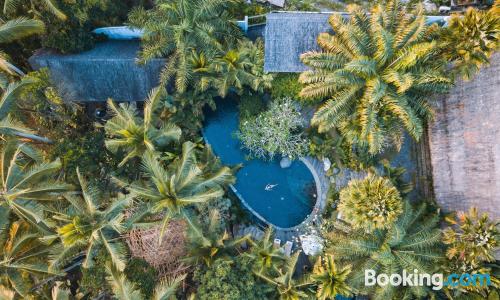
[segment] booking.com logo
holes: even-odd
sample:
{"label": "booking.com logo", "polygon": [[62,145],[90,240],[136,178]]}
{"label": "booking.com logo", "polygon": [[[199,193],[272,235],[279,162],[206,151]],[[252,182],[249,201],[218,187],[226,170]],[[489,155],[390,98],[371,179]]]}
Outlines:
{"label": "booking.com logo", "polygon": [[367,269],[365,272],[365,286],[373,286],[376,284],[383,287],[389,284],[393,286],[432,286],[432,290],[440,290],[444,287],[457,287],[461,286],[465,287],[472,286],[487,286],[491,285],[490,274],[481,274],[483,273],[473,274],[466,273],[458,274],[454,273],[449,275],[445,279],[443,274],[439,273],[432,274],[424,273],[420,273],[416,268],[413,273],[403,270],[402,274],[395,273],[390,275],[382,273],[377,275],[376,270]]}

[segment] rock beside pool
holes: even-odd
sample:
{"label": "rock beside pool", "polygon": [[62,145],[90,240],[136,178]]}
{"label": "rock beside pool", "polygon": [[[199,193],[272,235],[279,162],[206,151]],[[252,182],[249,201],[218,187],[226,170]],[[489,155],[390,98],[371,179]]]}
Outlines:
{"label": "rock beside pool", "polygon": [[287,157],[283,157],[280,162],[281,169],[282,168],[287,168],[291,166],[292,161]]}

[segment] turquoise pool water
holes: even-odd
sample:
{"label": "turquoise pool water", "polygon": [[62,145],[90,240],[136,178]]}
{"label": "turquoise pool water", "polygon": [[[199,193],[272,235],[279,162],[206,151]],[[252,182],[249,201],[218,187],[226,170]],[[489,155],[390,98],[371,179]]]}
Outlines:
{"label": "turquoise pool water", "polygon": [[[315,200],[316,189],[314,177],[305,164],[300,161],[294,161],[289,168],[281,168],[278,161],[246,160],[247,153],[242,149],[239,140],[235,137],[235,133],[238,129],[238,109],[235,100],[231,101],[227,99],[218,104],[216,111],[207,114],[204,129],[204,137],[224,164],[232,165],[243,164],[243,168],[237,173],[237,180],[234,186],[238,193],[251,208],[267,221],[279,227],[291,227],[299,224],[311,213]],[[267,185],[273,185],[272,189],[265,190]]]}

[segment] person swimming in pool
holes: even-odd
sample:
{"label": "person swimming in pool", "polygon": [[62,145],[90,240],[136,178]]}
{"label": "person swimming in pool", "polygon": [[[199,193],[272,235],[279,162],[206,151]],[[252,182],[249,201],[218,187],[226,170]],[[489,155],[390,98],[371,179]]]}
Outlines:
{"label": "person swimming in pool", "polygon": [[272,191],[274,187],[278,185],[279,184],[267,184],[265,188],[266,191]]}

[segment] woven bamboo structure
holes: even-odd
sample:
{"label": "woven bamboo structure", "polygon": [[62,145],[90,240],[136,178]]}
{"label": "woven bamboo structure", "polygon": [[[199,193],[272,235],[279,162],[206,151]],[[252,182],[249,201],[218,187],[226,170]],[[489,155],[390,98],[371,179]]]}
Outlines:
{"label": "woven bamboo structure", "polygon": [[184,220],[172,220],[168,225],[164,233],[161,243],[159,243],[160,229],[160,225],[155,226],[147,229],[136,229],[131,231],[125,235],[125,239],[129,247],[132,257],[140,258],[146,261],[158,271],[160,277],[169,276],[175,276],[184,273],[189,267],[182,263],[182,258],[186,257],[187,252],[186,247],[186,235],[187,225]]}

